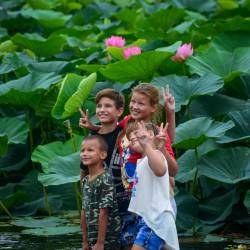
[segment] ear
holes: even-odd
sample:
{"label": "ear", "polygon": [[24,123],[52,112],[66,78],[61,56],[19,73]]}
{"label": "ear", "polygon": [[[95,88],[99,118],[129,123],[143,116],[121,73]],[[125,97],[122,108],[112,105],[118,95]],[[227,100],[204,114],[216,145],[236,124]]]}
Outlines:
{"label": "ear", "polygon": [[107,152],[105,151],[101,151],[100,154],[100,158],[103,160],[105,160],[107,156]]}
{"label": "ear", "polygon": [[119,118],[123,113],[124,111],[124,108],[119,108],[118,110],[118,114],[117,114]]}

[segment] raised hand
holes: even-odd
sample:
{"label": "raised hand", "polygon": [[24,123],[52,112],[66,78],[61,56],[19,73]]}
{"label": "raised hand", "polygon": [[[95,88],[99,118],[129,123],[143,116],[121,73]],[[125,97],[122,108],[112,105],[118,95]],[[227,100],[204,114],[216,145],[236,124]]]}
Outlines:
{"label": "raised hand", "polygon": [[155,137],[155,143],[158,149],[162,149],[164,148],[166,144],[166,140],[167,134],[168,123],[166,123],[164,127],[163,123],[161,123],[158,133]]}
{"label": "raised hand", "polygon": [[167,113],[170,113],[175,111],[175,100],[174,96],[170,94],[169,90],[169,86],[167,83],[165,90],[163,86],[162,88],[162,94],[165,104],[165,108]]}
{"label": "raised hand", "polygon": [[144,146],[148,143],[152,143],[153,139],[153,135],[146,129],[145,124],[143,121],[139,121],[141,122],[138,122],[138,129],[136,133],[137,138],[142,147],[146,147]]}
{"label": "raised hand", "polygon": [[79,126],[83,128],[92,129],[93,125],[94,126],[92,122],[91,122],[89,118],[89,113],[87,109],[85,113],[80,107],[79,110],[79,111],[82,117],[80,118],[79,122]]}

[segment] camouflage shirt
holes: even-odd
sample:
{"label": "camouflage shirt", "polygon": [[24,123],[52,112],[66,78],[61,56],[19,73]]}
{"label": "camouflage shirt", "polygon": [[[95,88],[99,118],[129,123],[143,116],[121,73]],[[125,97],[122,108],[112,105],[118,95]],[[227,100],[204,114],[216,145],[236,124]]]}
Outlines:
{"label": "camouflage shirt", "polygon": [[91,181],[88,180],[88,176],[85,177],[83,181],[83,196],[82,207],[85,211],[86,217],[88,241],[91,248],[96,242],[98,234],[99,212],[101,208],[109,208],[107,229],[105,241],[105,250],[114,249],[120,249],[120,216],[119,218],[117,203],[115,197],[115,191],[113,183],[112,178],[108,172],[104,172],[95,179]]}

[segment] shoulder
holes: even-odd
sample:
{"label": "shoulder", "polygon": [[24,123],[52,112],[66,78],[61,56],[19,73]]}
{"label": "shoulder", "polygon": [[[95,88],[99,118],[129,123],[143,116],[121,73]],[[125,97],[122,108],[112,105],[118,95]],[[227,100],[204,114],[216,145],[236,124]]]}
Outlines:
{"label": "shoulder", "polygon": [[128,122],[131,118],[131,116],[129,115],[125,116],[118,124],[118,126],[122,128],[122,129],[126,128],[126,126]]}

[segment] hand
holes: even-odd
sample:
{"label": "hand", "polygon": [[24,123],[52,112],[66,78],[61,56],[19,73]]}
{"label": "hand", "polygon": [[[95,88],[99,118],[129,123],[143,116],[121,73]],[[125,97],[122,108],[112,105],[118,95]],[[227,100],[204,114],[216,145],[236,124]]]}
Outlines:
{"label": "hand", "polygon": [[163,123],[161,123],[158,134],[155,137],[155,142],[157,146],[157,148],[161,150],[162,149],[165,147],[166,143],[166,139],[167,133],[168,124],[167,122],[164,128]]}
{"label": "hand", "polygon": [[89,117],[89,113],[87,109],[85,113],[81,108],[79,108],[79,112],[81,113],[82,118],[80,118],[79,122],[79,126],[83,128],[91,129],[94,125],[93,124],[90,120]]}
{"label": "hand", "polygon": [[169,86],[167,83],[166,88],[165,90],[163,86],[162,89],[162,94],[165,104],[165,108],[167,113],[171,113],[175,111],[175,100],[174,96],[170,94],[169,90]]}
{"label": "hand", "polygon": [[93,246],[92,250],[104,250],[104,243],[100,243],[96,242],[97,243]]}
{"label": "hand", "polygon": [[145,144],[151,143],[152,145],[153,141],[153,135],[146,129],[145,124],[143,121],[139,121],[141,122],[138,122],[138,130],[136,134],[138,140],[141,146],[144,147],[147,145]]}
{"label": "hand", "polygon": [[90,250],[89,247],[89,246],[88,242],[84,243],[82,245],[82,250]]}

